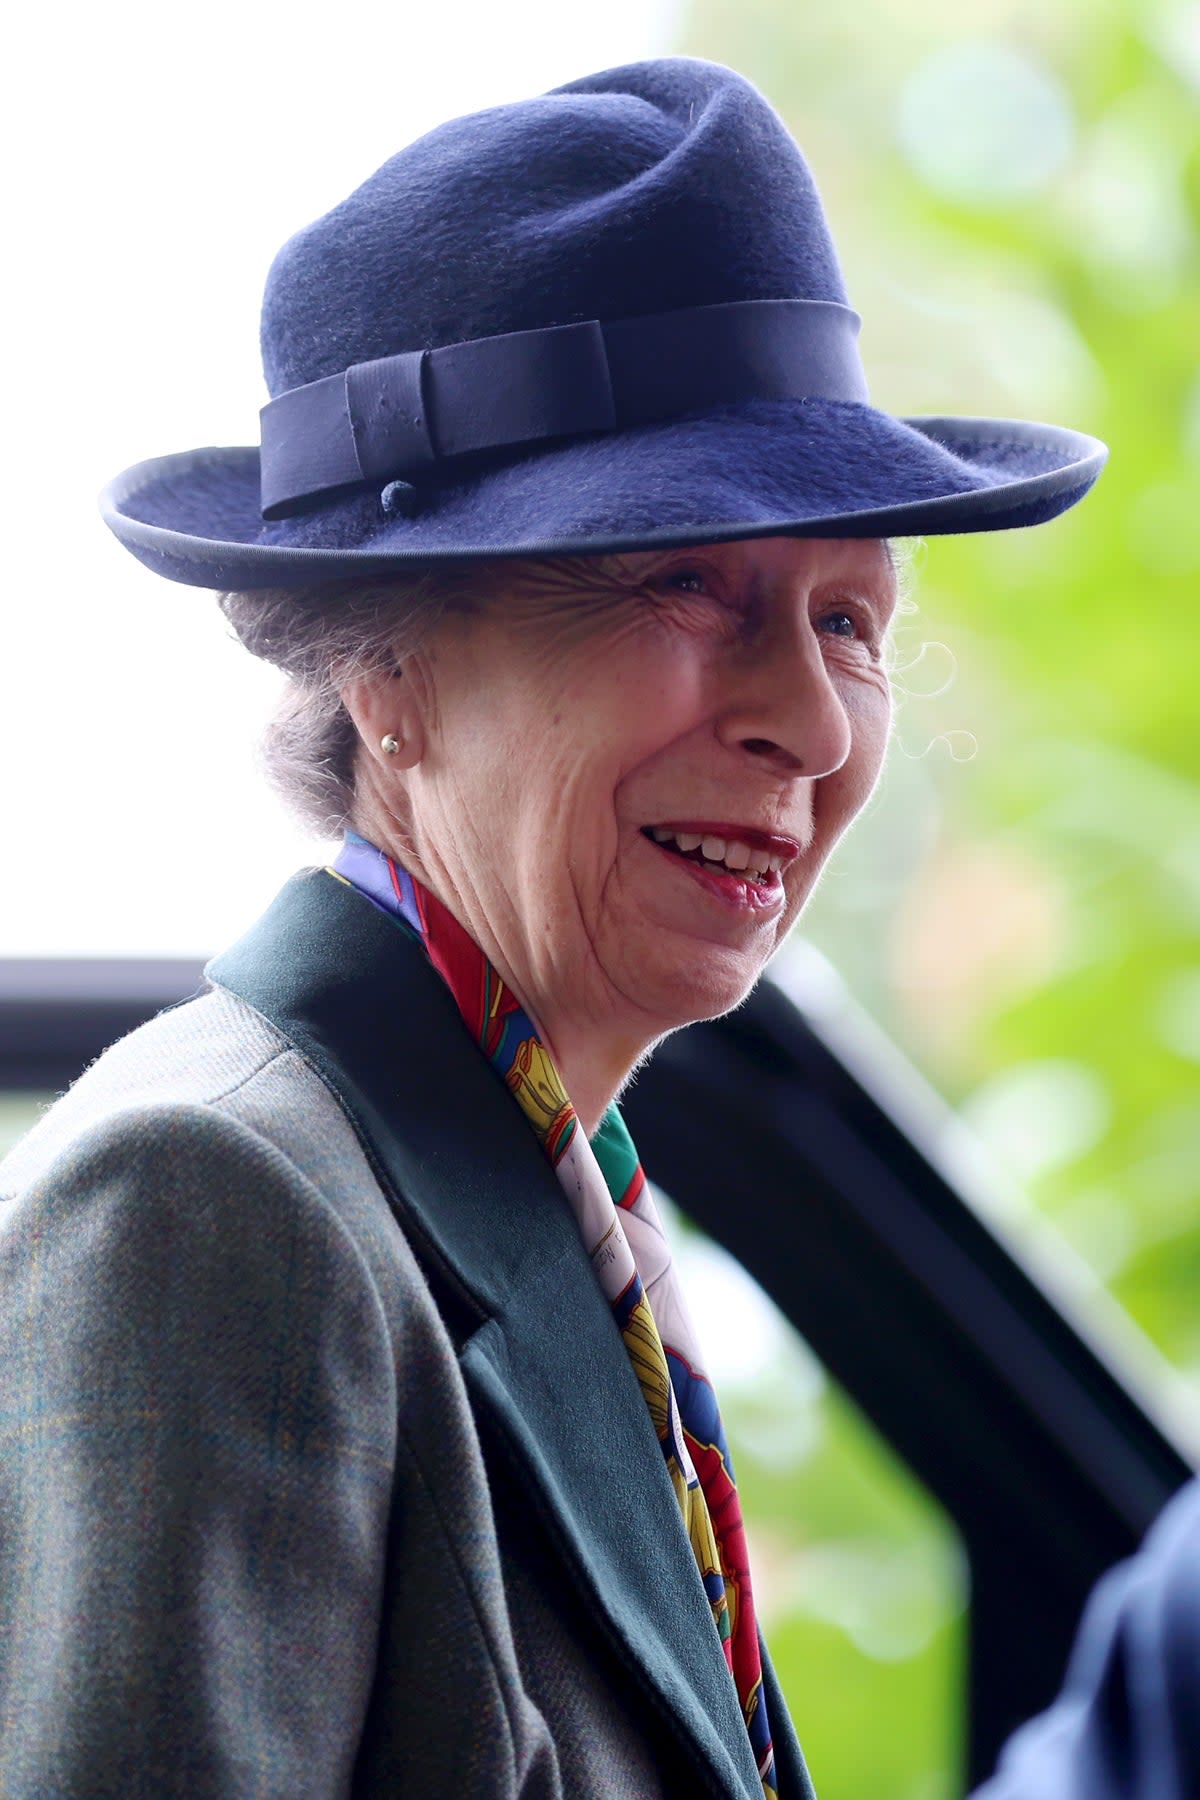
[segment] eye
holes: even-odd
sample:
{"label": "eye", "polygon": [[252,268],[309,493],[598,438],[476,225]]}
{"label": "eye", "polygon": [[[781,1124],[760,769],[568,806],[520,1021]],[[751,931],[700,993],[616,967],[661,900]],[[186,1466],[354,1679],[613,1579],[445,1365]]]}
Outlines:
{"label": "eye", "polygon": [[668,562],[650,575],[645,584],[645,593],[660,618],[674,627],[724,637],[742,632],[746,626],[746,611],[743,596],[733,589],[724,571],[699,562],[688,560],[672,565]]}
{"label": "eye", "polygon": [[706,590],[706,578],[702,571],[690,566],[669,572],[663,579],[664,584],[680,592],[691,593],[700,593]]}
{"label": "eye", "polygon": [[821,616],[818,622],[819,626],[833,635],[851,638],[859,636],[859,630],[857,622],[851,614],[845,611],[835,610]]}

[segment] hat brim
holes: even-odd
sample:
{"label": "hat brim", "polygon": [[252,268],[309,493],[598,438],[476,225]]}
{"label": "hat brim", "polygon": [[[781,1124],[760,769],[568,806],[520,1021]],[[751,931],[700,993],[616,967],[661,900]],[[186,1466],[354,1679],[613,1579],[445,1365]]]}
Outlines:
{"label": "hat brim", "polygon": [[1097,438],[1061,427],[1003,419],[919,417],[900,419],[850,401],[753,402],[707,415],[564,443],[469,469],[458,467],[421,486],[412,516],[384,513],[378,487],[344,496],[306,514],[266,524],[261,517],[257,448],[206,448],[145,461],[119,475],[100,496],[102,516],[121,542],[145,565],[176,582],[223,590],[297,586],[398,568],[415,561],[600,553],[770,536],[907,537],[1018,528],[1047,521],[1082,500],[1101,472],[1108,450]]}

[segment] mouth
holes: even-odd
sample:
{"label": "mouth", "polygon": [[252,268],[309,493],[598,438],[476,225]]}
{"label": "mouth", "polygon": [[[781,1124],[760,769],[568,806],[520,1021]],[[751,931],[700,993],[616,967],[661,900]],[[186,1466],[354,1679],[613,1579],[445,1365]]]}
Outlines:
{"label": "mouth", "polygon": [[642,835],[665,854],[694,868],[717,886],[729,898],[737,897],[768,905],[782,898],[783,886],[781,872],[800,854],[801,846],[790,838],[735,824],[689,821],[671,822],[642,827]]}

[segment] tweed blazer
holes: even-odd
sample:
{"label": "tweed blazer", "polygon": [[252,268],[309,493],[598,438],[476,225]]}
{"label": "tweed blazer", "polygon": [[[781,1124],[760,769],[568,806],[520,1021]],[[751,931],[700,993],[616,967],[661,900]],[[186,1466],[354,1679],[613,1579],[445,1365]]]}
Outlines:
{"label": "tweed blazer", "polygon": [[[246,939],[211,966],[209,989],[109,1049],[2,1164],[0,1250],[0,1793],[6,1800],[438,1795],[629,1800],[691,1795],[762,1800],[738,1704],[642,1396],[554,1174],[517,1109],[464,1031],[451,995],[398,924],[323,871],[297,876]],[[781,1800],[812,1799],[808,1774],[764,1647]]]}

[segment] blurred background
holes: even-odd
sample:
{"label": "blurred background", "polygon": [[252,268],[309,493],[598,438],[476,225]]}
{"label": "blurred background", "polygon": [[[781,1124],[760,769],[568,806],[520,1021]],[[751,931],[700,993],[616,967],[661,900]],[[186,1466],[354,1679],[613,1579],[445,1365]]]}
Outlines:
{"label": "blurred background", "polygon": [[[0,957],[203,955],[236,935],[297,863],[325,857],[292,830],[254,771],[254,740],[277,680],[231,645],[209,595],[155,581],[109,539],[95,516],[95,490],[123,465],[170,449],[257,440],[257,320],[262,281],[275,248],[410,138],[442,118],[644,56],[681,51],[733,64],[784,113],[813,167],[834,226],[876,403],[897,413],[1012,415],[1073,425],[1109,441],[1113,460],[1090,500],[1047,528],[918,545],[911,602],[896,633],[896,736],[882,789],[827,877],[803,928],[868,1011],[964,1119],[987,1157],[1007,1230],[1068,1247],[1080,1286],[1107,1289],[1200,1399],[1200,735],[1193,696],[1200,681],[1200,6],[1189,0],[859,0],[854,8],[803,7],[784,0],[606,0],[601,17],[533,0],[432,9],[348,0],[338,9],[218,0],[200,12],[122,1],[84,13],[25,12],[10,43],[6,442],[10,561],[0,732],[4,782]],[[767,1629],[822,1800],[949,1800],[960,1788],[965,1571],[953,1529],[753,1286],[717,1249],[692,1236],[685,1251],[694,1310],[711,1320],[711,1351],[743,1488]],[[32,1103],[0,1096],[0,1132],[23,1129]]]}

